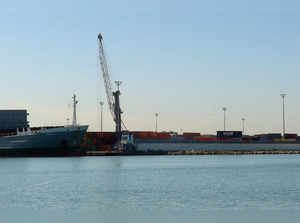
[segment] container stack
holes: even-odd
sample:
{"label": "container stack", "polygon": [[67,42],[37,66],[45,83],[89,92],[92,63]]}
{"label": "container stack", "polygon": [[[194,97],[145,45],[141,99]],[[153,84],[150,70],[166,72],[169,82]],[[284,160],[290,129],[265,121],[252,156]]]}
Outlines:
{"label": "container stack", "polygon": [[285,134],[284,136],[284,140],[290,142],[296,142],[298,138],[298,135],[294,133],[293,134],[289,133],[290,134]]}
{"label": "container stack", "polygon": [[195,137],[194,140],[199,141],[217,141],[217,137],[215,136],[198,136],[200,137]]}
{"label": "container stack", "polygon": [[134,131],[136,132],[131,132],[133,135],[135,139],[170,139],[172,137],[170,133],[166,132],[159,132],[143,131]]}
{"label": "container stack", "polygon": [[268,140],[272,142],[280,142],[281,140],[281,136],[282,138],[281,133],[269,133],[267,136]]}
{"label": "container stack", "polygon": [[183,135],[184,139],[194,139],[201,136],[201,134],[200,133],[190,132],[184,132]]}
{"label": "container stack", "polygon": [[217,139],[220,141],[235,141],[237,142],[242,141],[242,131],[217,131]]}
{"label": "container stack", "polygon": [[116,143],[117,139],[116,134],[113,132],[87,132],[85,138],[83,145],[83,147],[87,148],[90,150],[106,151],[111,150],[113,145]]}
{"label": "container stack", "polygon": [[200,133],[190,132],[186,132],[184,133],[183,134],[183,138],[186,140],[192,140],[204,142],[213,142],[217,141],[217,139],[215,135],[201,135]]}

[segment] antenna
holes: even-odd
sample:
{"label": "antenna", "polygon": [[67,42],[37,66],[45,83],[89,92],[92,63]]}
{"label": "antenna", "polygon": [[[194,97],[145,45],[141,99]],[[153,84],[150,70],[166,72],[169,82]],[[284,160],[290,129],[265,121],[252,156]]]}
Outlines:
{"label": "antenna", "polygon": [[76,112],[78,101],[76,100],[76,96],[74,93],[73,98],[73,120],[72,124],[73,126],[77,125],[77,116]]}

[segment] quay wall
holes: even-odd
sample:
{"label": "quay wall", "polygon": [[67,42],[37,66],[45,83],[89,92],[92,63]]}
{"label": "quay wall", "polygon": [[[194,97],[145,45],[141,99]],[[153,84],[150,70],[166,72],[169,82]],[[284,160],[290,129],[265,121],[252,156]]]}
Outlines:
{"label": "quay wall", "polygon": [[140,143],[136,143],[138,151],[167,151],[171,152],[182,151],[198,150],[203,151],[244,151],[267,150],[300,150],[300,143]]}

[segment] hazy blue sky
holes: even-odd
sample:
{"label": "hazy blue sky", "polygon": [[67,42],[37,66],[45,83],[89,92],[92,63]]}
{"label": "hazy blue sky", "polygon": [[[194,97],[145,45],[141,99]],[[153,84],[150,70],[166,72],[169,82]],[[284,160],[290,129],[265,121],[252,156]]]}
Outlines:
{"label": "hazy blue sky", "polygon": [[[73,92],[79,96],[78,119],[81,124],[89,124],[91,130],[99,129],[99,109],[98,102],[101,98],[106,101],[98,60],[97,35],[100,31],[103,35],[105,46],[111,68],[112,80],[122,80],[122,105],[126,126],[132,130],[153,130],[155,121],[154,113],[159,112],[159,130],[169,130],[198,131],[202,133],[212,133],[223,128],[222,106],[228,106],[227,129],[241,130],[241,117],[246,118],[246,129],[248,133],[267,132],[280,132],[282,124],[281,101],[279,94],[283,92],[288,93],[286,105],[287,131],[300,133],[300,64],[300,30],[300,1],[287,0],[211,0],[207,1],[195,0],[161,0],[103,1],[99,0],[81,1],[72,0],[28,1],[1,0],[0,17],[0,63],[1,85],[0,108],[27,108],[30,114],[31,126],[65,124],[67,117],[71,118],[71,99]],[[113,130],[113,121],[105,103],[104,130]]]}

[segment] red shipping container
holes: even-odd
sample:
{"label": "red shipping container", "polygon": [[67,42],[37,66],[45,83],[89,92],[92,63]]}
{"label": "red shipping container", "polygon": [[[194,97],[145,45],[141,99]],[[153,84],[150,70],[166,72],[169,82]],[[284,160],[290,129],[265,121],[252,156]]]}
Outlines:
{"label": "red shipping container", "polygon": [[194,137],[195,140],[202,141],[215,141],[218,139],[215,137],[203,137],[199,136],[201,137]]}
{"label": "red shipping container", "polygon": [[201,134],[199,133],[185,132],[184,134],[183,132],[183,137],[186,138],[192,138],[201,136]]}

